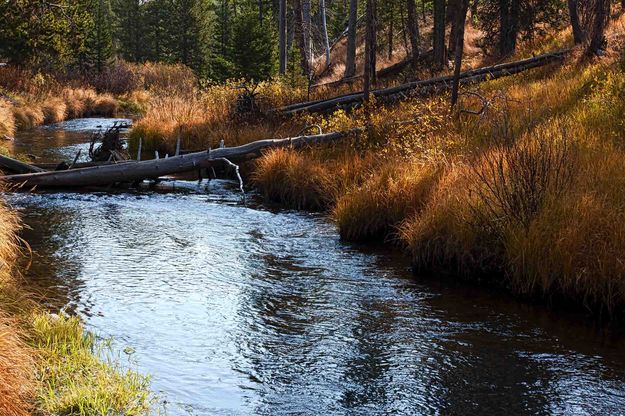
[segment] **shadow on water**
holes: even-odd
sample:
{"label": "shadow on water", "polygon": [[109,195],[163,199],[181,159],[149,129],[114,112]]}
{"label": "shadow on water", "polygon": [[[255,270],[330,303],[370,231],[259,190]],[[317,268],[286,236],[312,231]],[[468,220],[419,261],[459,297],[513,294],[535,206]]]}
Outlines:
{"label": "shadow on water", "polygon": [[576,317],[515,301],[499,293],[432,280],[414,280],[404,258],[381,251],[365,250],[340,242],[334,226],[321,216],[287,211],[270,212],[254,205],[242,206],[235,185],[222,180],[205,184],[179,182],[175,193],[144,192],[111,194],[23,194],[9,196],[31,228],[23,234],[36,252],[28,277],[36,287],[44,288],[51,308],[69,307],[83,318],[88,327],[102,335],[115,337],[118,347],[132,346],[140,370],[153,374],[153,384],[171,415],[242,414],[278,415],[283,414],[620,414],[625,407],[625,362],[623,337],[596,329]]}

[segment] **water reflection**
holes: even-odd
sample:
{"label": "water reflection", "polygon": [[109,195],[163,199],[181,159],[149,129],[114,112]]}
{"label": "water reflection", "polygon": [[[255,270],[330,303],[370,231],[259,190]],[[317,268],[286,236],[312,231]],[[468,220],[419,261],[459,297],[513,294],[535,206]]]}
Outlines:
{"label": "water reflection", "polygon": [[36,252],[29,278],[47,291],[51,307],[69,306],[83,317],[88,326],[102,335],[115,337],[118,347],[133,346],[140,369],[153,375],[153,387],[160,392],[171,415],[244,414],[335,414],[339,415],[412,414],[619,414],[625,406],[625,362],[622,336],[602,333],[576,317],[554,313],[545,308],[518,303],[501,294],[411,278],[405,260],[384,253],[366,252],[340,242],[333,226],[321,217],[293,212],[271,212],[239,205],[239,195],[229,182],[213,181],[208,187],[181,181],[176,193],[13,195],[11,199],[32,229],[24,234]]}

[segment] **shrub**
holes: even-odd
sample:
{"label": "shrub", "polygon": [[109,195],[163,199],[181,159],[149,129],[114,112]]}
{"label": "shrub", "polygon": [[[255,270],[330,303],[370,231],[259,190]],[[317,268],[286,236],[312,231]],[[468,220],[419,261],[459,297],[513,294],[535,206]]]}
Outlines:
{"label": "shrub", "polygon": [[101,93],[109,93],[119,95],[129,93],[142,87],[142,82],[141,77],[135,66],[122,61],[118,61],[113,64],[108,66],[98,74],[93,77],[90,82],[97,91]]}

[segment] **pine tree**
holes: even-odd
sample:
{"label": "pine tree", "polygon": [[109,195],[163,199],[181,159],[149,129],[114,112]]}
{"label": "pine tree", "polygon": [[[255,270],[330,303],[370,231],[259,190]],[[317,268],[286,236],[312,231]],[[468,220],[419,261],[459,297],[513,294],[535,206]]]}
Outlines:
{"label": "pine tree", "polygon": [[168,22],[169,34],[169,46],[173,60],[186,65],[193,69],[199,76],[204,77],[209,74],[209,42],[211,31],[211,20],[208,0],[171,0],[172,5],[170,18]]}
{"label": "pine tree", "polygon": [[116,17],[114,32],[117,45],[117,51],[123,58],[129,61],[138,62],[145,59],[145,37],[146,27],[144,20],[144,9],[141,0],[115,0],[113,6],[113,10]]}
{"label": "pine tree", "polygon": [[160,61],[169,62],[172,60],[170,55],[168,38],[169,36],[169,20],[171,13],[171,5],[169,0],[152,0],[142,5],[142,15],[144,23],[143,40],[143,59],[150,61]]}
{"label": "pine tree", "polygon": [[253,12],[244,12],[237,16],[233,29],[233,43],[234,45],[232,59],[235,68],[236,76],[256,81],[266,80],[276,74],[277,67],[277,58],[276,54],[277,48],[276,36],[275,32],[268,27],[261,26],[257,15]]}
{"label": "pine tree", "polygon": [[113,57],[113,15],[110,0],[91,0],[92,20],[91,29],[86,44],[86,59],[84,63],[88,67],[93,67],[97,72],[101,72]]}

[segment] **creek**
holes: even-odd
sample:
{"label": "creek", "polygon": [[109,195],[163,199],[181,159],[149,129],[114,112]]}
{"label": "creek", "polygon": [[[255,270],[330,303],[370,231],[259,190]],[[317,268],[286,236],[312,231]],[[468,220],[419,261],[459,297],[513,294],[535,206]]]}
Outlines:
{"label": "creek", "polygon": [[[25,274],[29,283],[49,309],[79,314],[88,329],[105,338],[111,338],[123,361],[152,377],[152,388],[159,396],[159,404],[171,415],[263,415],[322,414],[326,415],[425,414],[622,414],[625,408],[625,337],[585,321],[582,317],[520,302],[502,293],[434,278],[419,279],[412,276],[406,259],[391,251],[342,243],[334,225],[323,215],[272,209],[253,196],[243,206],[236,182],[217,180],[200,183],[180,180],[166,190],[115,193],[9,193],[9,202],[19,209],[28,228],[22,233],[33,249],[32,264]],[[113,122],[105,119],[83,119],[18,134],[12,150],[38,156],[42,162],[62,159],[71,161],[79,147],[86,156],[90,132]]]}

